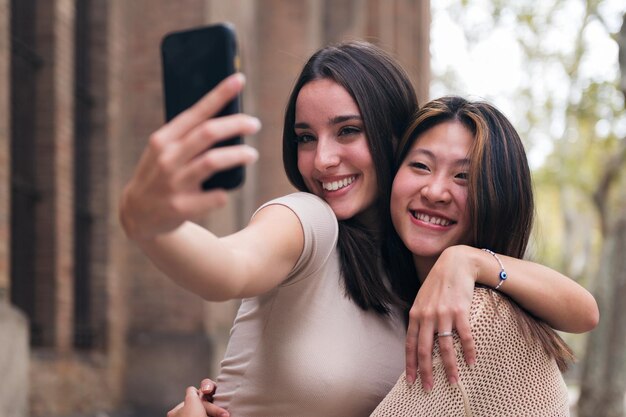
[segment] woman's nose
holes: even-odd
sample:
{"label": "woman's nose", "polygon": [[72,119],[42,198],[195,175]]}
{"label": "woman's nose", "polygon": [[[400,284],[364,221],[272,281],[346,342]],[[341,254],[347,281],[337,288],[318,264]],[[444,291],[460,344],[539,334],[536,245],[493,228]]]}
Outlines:
{"label": "woman's nose", "polygon": [[340,153],[337,145],[332,139],[320,138],[319,137],[318,141],[315,158],[315,168],[320,171],[328,170],[327,169],[338,165],[341,159]]}
{"label": "woman's nose", "polygon": [[444,204],[449,202],[451,198],[451,194],[446,180],[441,178],[432,178],[432,180],[422,188],[422,193],[423,197],[427,199],[430,203],[435,204]]}

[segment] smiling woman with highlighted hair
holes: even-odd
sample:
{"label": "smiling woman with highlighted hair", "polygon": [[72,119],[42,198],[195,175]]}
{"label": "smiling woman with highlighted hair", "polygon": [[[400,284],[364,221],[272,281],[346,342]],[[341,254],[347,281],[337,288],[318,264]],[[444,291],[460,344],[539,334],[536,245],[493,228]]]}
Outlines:
{"label": "smiling woman with highlighted hair", "polygon": [[[464,363],[459,338],[454,329],[440,328],[433,358],[435,384],[428,394],[420,385],[407,383],[404,374],[372,415],[377,417],[390,416],[541,416],[552,417],[569,415],[567,390],[561,372],[573,358],[571,350],[549,326],[526,313],[513,301],[495,289],[503,289],[515,280],[520,286],[527,277],[520,275],[508,277],[506,269],[509,258],[522,258],[526,249],[532,224],[534,206],[530,173],[522,143],[516,131],[504,115],[488,103],[468,101],[459,97],[445,97],[429,102],[419,111],[400,145],[398,167],[391,194],[391,214],[395,232],[391,232],[395,248],[409,248],[394,253],[412,261],[413,269],[396,273],[416,272],[421,281],[427,276],[442,252],[453,245],[466,245],[481,249],[500,270],[496,288],[476,287],[471,305],[470,324],[476,347],[476,364],[470,367]],[[440,353],[444,350],[455,352],[460,374],[454,384],[447,383]]]}

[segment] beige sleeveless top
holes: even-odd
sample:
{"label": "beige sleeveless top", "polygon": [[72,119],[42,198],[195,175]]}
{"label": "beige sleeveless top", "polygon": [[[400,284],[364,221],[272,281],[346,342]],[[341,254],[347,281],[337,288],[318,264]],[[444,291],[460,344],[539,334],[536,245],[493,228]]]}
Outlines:
{"label": "beige sleeveless top", "polygon": [[510,301],[494,291],[476,287],[470,315],[470,323],[477,350],[477,362],[472,370],[464,362],[458,335],[453,335],[459,368],[460,380],[456,388],[448,384],[437,344],[433,357],[434,373],[434,387],[430,394],[423,392],[419,380],[409,388],[403,373],[392,390],[379,405],[371,416],[379,417],[428,416],[471,416],[478,417],[511,416],[548,417],[569,416],[567,388],[555,361],[548,357],[540,343],[528,343],[519,330]]}
{"label": "beige sleeveless top", "polygon": [[227,408],[233,417],[361,417],[369,415],[394,385],[404,366],[404,325],[399,315],[384,317],[362,310],[346,296],[340,270],[340,263],[337,250],[338,224],[333,212],[324,201],[309,193],[296,193],[272,201],[267,204],[281,204],[291,209],[299,218],[303,228],[305,241],[303,252],[289,277],[279,286],[263,295],[243,300],[232,329],[228,347],[217,381],[216,404]]}

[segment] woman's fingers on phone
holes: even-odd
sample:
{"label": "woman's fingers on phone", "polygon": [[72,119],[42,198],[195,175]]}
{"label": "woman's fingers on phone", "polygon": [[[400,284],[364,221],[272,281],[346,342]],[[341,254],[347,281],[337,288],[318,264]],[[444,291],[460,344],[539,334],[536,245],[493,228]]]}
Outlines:
{"label": "woman's fingers on phone", "polygon": [[223,107],[240,93],[245,84],[245,76],[241,73],[236,73],[224,79],[212,90],[201,98],[195,105],[190,108],[193,112],[197,112],[197,117],[211,117],[218,113]]}
{"label": "woman's fingers on phone", "polygon": [[197,126],[218,113],[223,107],[240,93],[245,83],[245,76],[239,72],[226,78],[191,107],[181,113],[160,129],[164,136],[175,138],[182,137]]}
{"label": "woman's fingers on phone", "polygon": [[198,126],[189,133],[186,137],[181,140],[176,148],[173,158],[176,164],[181,165],[186,163],[217,143],[238,136],[252,135],[258,132],[261,126],[260,122],[257,118],[243,114],[232,115],[208,120]]}
{"label": "woman's fingers on phone", "polygon": [[175,182],[186,188],[200,189],[200,183],[216,173],[222,171],[238,166],[245,165],[255,162],[258,158],[258,152],[254,148],[247,145],[238,145],[234,146],[220,147],[208,150],[190,162],[181,172]]}

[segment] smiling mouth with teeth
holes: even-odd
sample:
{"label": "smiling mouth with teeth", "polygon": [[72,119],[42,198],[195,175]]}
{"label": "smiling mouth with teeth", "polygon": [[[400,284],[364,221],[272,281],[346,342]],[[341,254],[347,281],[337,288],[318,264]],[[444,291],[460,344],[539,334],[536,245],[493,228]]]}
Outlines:
{"label": "smiling mouth with teeth", "polygon": [[324,190],[331,191],[335,191],[343,188],[349,185],[355,181],[356,177],[357,176],[351,176],[353,177],[348,177],[338,181],[326,182],[322,182],[322,187]]}
{"label": "smiling mouth with teeth", "polygon": [[424,222],[436,225],[443,226],[447,226],[454,223],[454,222],[447,219],[442,218],[428,215],[423,213],[419,213],[415,211],[411,211],[412,216],[417,219]]}

